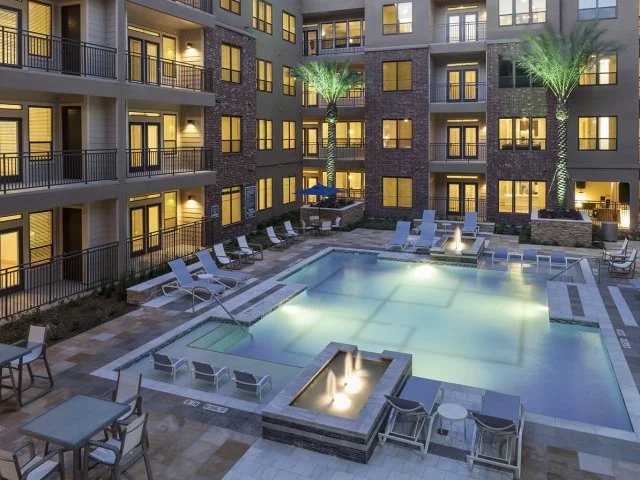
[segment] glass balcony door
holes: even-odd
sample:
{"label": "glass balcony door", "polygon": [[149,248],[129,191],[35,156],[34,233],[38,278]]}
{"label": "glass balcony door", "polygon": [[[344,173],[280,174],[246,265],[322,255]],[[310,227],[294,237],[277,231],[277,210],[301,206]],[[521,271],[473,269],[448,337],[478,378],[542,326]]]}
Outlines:
{"label": "glass balcony door", "polygon": [[20,65],[20,36],[19,31],[21,28],[21,14],[20,10],[4,7],[0,7],[0,64],[6,66],[16,66]]}
{"label": "glass balcony door", "polygon": [[132,256],[140,255],[161,249],[160,233],[161,217],[161,203],[143,206],[130,208],[131,255]]}
{"label": "glass balcony door", "polygon": [[142,39],[131,37],[129,39],[129,81],[138,82],[149,84],[159,84],[159,67],[160,63],[159,58],[160,44]]}
{"label": "glass balcony door", "polygon": [[2,118],[0,121],[0,182],[18,181],[21,176],[21,163],[20,159],[21,143],[20,141],[21,129],[20,119]]}
{"label": "glass balcony door", "polygon": [[22,276],[19,270],[21,256],[22,236],[22,229],[18,228],[8,230],[0,231],[0,292],[5,292],[20,289],[22,284]]}
{"label": "glass balcony door", "polygon": [[160,123],[129,122],[129,146],[130,150],[129,159],[129,169],[131,172],[140,171],[159,170],[160,166],[161,156],[160,143]]}

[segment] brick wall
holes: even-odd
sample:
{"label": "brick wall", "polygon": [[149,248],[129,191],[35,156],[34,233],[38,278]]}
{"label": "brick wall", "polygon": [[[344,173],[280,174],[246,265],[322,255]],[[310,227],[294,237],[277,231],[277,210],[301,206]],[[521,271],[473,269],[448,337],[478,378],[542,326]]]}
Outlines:
{"label": "brick wall", "polygon": [[[487,112],[487,220],[499,223],[512,223],[523,224],[529,222],[529,214],[507,214],[498,212],[498,180],[535,180],[547,182],[547,195],[548,203],[555,198],[555,194],[549,195],[557,154],[556,121],[554,111],[555,100],[544,88],[499,88],[499,56],[504,55],[516,48],[516,44],[488,44],[487,49],[487,89],[488,93]],[[529,151],[523,150],[507,151],[499,150],[499,117],[523,117],[547,117],[547,143],[545,151]]]}
{"label": "brick wall", "polygon": [[[366,211],[368,216],[419,217],[423,209],[427,208],[429,178],[428,167],[429,123],[428,93],[429,85],[429,60],[427,48],[399,50],[366,52],[365,56],[366,72],[366,105],[365,109],[366,131],[365,157],[366,177]],[[413,177],[413,197],[412,208],[386,208],[382,206],[382,176],[405,177]],[[413,149],[397,150],[383,149],[382,126],[382,119],[401,119],[410,117],[413,122]],[[382,61],[412,60],[412,90],[401,92],[382,92]]]}
{"label": "brick wall", "polygon": [[[214,69],[214,90],[216,94],[216,107],[206,107],[204,115],[205,146],[214,148],[214,164],[217,172],[216,185],[205,186],[205,210],[208,215],[212,205],[221,205],[221,192],[223,188],[240,185],[242,206],[240,223],[222,227],[220,217],[214,225],[214,241],[232,238],[237,235],[246,233],[252,229],[255,223],[255,219],[245,219],[244,210],[244,187],[256,184],[256,65],[256,50],[255,39],[221,27],[205,30],[205,66]],[[222,115],[242,116],[242,149],[240,153],[230,154],[221,154],[220,128]],[[223,42],[241,48],[241,84],[221,81],[221,63],[220,46]]]}

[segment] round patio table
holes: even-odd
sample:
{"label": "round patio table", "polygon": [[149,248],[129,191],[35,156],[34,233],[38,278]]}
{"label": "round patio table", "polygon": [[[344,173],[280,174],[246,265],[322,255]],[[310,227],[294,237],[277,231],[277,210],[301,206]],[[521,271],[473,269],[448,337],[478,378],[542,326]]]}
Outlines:
{"label": "round patio table", "polygon": [[[448,420],[451,426],[455,422],[463,422],[464,426],[464,430],[465,440],[467,437],[467,423],[468,413],[467,409],[458,404],[448,403],[442,403],[438,408],[437,412],[439,416],[443,419]],[[442,419],[441,421],[441,431],[442,429]]]}

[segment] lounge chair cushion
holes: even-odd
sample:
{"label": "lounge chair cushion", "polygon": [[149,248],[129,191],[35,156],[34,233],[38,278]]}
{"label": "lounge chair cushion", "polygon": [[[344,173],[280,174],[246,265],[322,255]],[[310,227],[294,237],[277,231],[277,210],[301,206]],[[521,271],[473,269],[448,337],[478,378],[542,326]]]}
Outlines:
{"label": "lounge chair cushion", "polygon": [[416,402],[420,402],[430,414],[433,409],[439,395],[442,384],[440,381],[433,380],[415,376],[411,376],[405,385],[400,395],[400,398]]}
{"label": "lounge chair cushion", "polygon": [[487,390],[484,396],[483,402],[480,414],[484,416],[491,417],[495,419],[499,419],[508,424],[518,425],[520,418],[520,409],[521,401],[520,396],[501,393],[489,390]]}

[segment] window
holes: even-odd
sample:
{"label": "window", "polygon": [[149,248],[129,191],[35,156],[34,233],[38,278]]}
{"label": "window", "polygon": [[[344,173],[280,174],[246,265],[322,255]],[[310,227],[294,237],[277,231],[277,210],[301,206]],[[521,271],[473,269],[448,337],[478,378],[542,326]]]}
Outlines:
{"label": "window", "polygon": [[174,114],[163,114],[163,149],[175,149],[177,146],[177,116]]}
{"label": "window", "polygon": [[383,207],[391,207],[412,208],[412,178],[402,177],[383,177],[382,180]]}
{"label": "window", "polygon": [[241,11],[241,4],[240,0],[220,0],[220,8],[231,12],[235,14],[240,15]]}
{"label": "window", "polygon": [[539,82],[534,79],[528,72],[510,60],[500,56],[499,59],[499,88],[522,88],[537,87],[541,86]]}
{"label": "window", "polygon": [[164,228],[167,229],[173,228],[177,226],[177,191],[172,191],[170,192],[164,192]]}
{"label": "window", "polygon": [[498,185],[499,193],[499,213],[515,213],[528,214],[533,210],[537,210],[546,208],[546,182],[542,181],[500,180]]}
{"label": "window", "polygon": [[264,0],[253,0],[253,28],[257,29],[268,34],[272,34],[272,5]]}
{"label": "window", "polygon": [[30,260],[32,263],[45,262],[50,260],[53,256],[53,214],[51,210],[29,214],[29,225],[30,233],[29,238]]}
{"label": "window", "polygon": [[296,41],[296,22],[295,16],[283,11],[282,16],[282,26],[283,24],[282,36],[283,40],[293,43],[297,42]]}
{"label": "window", "polygon": [[234,83],[240,83],[241,63],[241,48],[225,44],[221,44],[221,80]]}
{"label": "window", "polygon": [[283,66],[282,72],[283,90],[284,95],[292,96],[296,96],[296,79],[293,72],[293,68],[287,66]]}
{"label": "window", "polygon": [[176,38],[163,35],[162,40],[162,72],[163,76],[172,78],[176,78],[177,71],[175,63],[176,59]]}
{"label": "window", "polygon": [[296,201],[296,197],[295,193],[296,189],[296,176],[291,176],[289,177],[283,177],[282,181],[283,191],[283,204],[291,203]]}
{"label": "window", "polygon": [[617,17],[617,0],[579,0],[578,9],[578,19],[581,20],[610,19]]}
{"label": "window", "polygon": [[241,221],[241,186],[235,186],[222,189],[221,214],[221,222],[222,226],[233,224]]}
{"label": "window", "polygon": [[[351,147],[352,148],[360,148],[364,147],[364,133],[365,125],[364,121],[338,121],[336,124],[336,146],[339,148]],[[328,145],[328,122],[322,122],[322,145],[325,149]]]}
{"label": "window", "polygon": [[412,33],[412,2],[403,2],[394,4],[384,5],[382,14],[383,20],[383,34],[387,35],[392,34]]}
{"label": "window", "polygon": [[383,120],[383,148],[388,149],[408,149],[412,148],[412,119],[403,119],[401,120]]}
{"label": "window", "polygon": [[499,26],[506,26],[536,23],[542,23],[546,22],[546,0],[499,0]]}
{"label": "window", "polygon": [[233,116],[221,116],[221,153],[236,153],[241,151],[241,117]]}
{"label": "window", "polygon": [[272,63],[268,61],[260,59],[257,59],[256,68],[257,90],[260,91],[271,93],[273,89],[272,70]]}
{"label": "window", "polygon": [[282,146],[283,150],[291,150],[296,148],[296,121],[282,121],[282,134],[283,142]]}
{"label": "window", "polygon": [[263,178],[257,180],[257,210],[260,211],[271,208],[272,206],[272,178]]}
{"label": "window", "polygon": [[499,118],[499,146],[500,150],[546,150],[546,117],[518,117],[516,118]]}
{"label": "window", "polygon": [[31,160],[49,160],[52,149],[52,139],[53,135],[52,131],[53,113],[51,107],[40,107],[28,106],[28,112],[29,118],[28,122],[29,128],[29,151],[31,155]]}
{"label": "window", "polygon": [[592,56],[593,63],[580,77],[580,85],[608,85],[617,84],[617,53],[609,53],[607,54],[601,54]]}
{"label": "window", "polygon": [[412,61],[398,61],[384,62],[382,63],[383,75],[383,91],[406,91],[412,89]]}
{"label": "window", "polygon": [[29,1],[28,6],[28,13],[29,17],[28,26],[29,33],[28,40],[28,51],[30,55],[46,57],[51,57],[51,46],[50,39],[52,32],[52,20],[51,5],[34,1]]}
{"label": "window", "polygon": [[258,133],[257,150],[272,150],[273,146],[272,124],[272,120],[258,119],[258,123],[257,127]]}
{"label": "window", "polygon": [[617,150],[617,117],[613,116],[605,116],[601,117],[579,117],[578,121],[579,135],[579,150]]}

